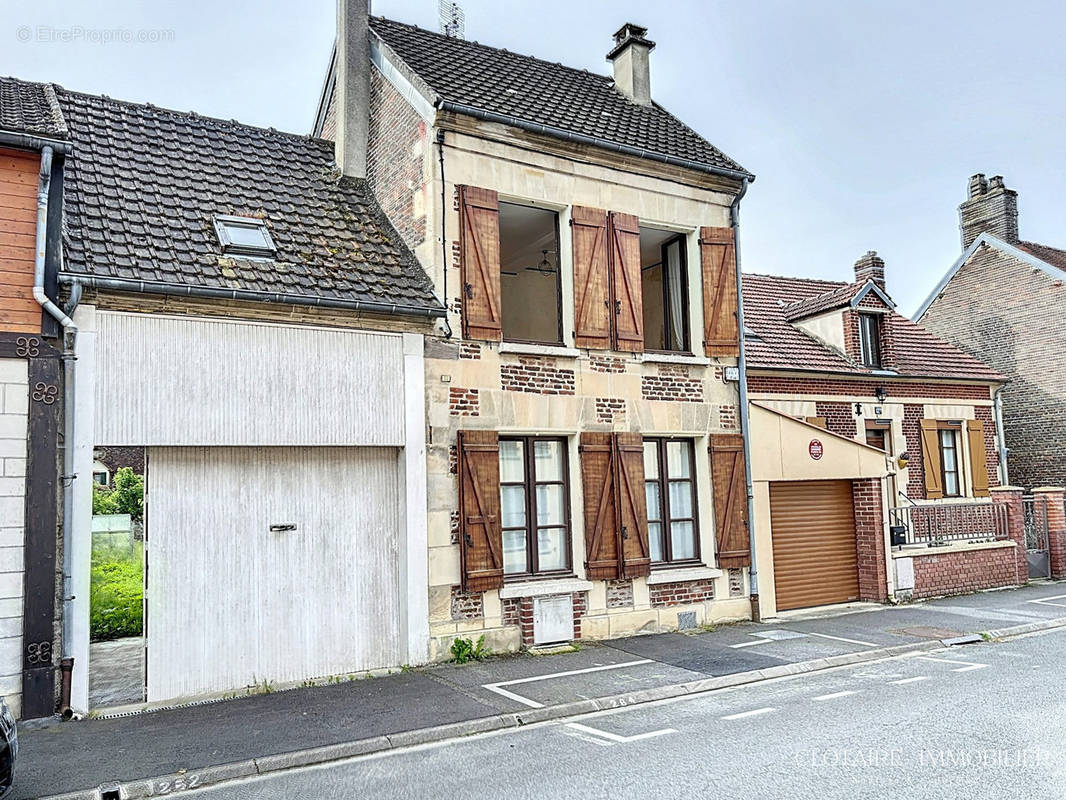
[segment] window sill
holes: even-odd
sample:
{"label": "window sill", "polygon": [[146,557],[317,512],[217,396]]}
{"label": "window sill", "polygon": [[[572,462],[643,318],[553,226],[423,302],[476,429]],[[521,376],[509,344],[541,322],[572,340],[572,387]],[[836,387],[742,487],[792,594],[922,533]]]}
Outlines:
{"label": "window sill", "polygon": [[681,353],[642,353],[640,359],[641,363],[671,363],[704,366],[710,366],[711,360],[707,357]]}
{"label": "window sill", "polygon": [[653,571],[646,579],[647,585],[653,585],[711,579],[722,576],[722,570],[701,566],[688,567],[659,569]]}
{"label": "window sill", "polygon": [[546,356],[550,356],[570,358],[578,358],[581,354],[578,349],[557,345],[544,345],[528,343],[506,342],[501,342],[498,349],[501,354],[512,354]]}
{"label": "window sill", "polygon": [[540,580],[525,580],[514,583],[506,583],[499,591],[499,597],[503,599],[549,595],[564,594],[591,590],[593,586],[592,582],[574,577],[556,579]]}

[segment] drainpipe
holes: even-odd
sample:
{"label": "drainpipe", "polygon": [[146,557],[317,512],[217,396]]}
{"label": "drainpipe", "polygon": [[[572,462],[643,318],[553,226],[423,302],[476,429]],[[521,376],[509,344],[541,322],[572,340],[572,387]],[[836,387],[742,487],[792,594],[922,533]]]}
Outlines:
{"label": "drainpipe", "polygon": [[44,287],[50,184],[54,148],[46,143],[41,149],[41,164],[37,202],[36,237],[33,296],[44,311],[57,320],[61,327],[64,343],[62,359],[64,363],[64,408],[63,510],[62,650],[61,667],[63,678],[61,686],[60,712],[65,718],[70,716],[70,675],[73,668],[72,645],[72,598],[71,585],[72,561],[71,543],[72,537],[74,410],[74,345],[77,329],[70,316],[47,297]]}
{"label": "drainpipe", "polygon": [[996,431],[999,444],[999,460],[1001,485],[1009,487],[1008,462],[1009,448],[1006,443],[1003,420],[1002,392],[1006,387],[1002,384],[993,394]]}
{"label": "drainpipe", "polygon": [[744,450],[747,520],[749,535],[750,558],[749,579],[753,620],[759,621],[758,584],[758,576],[756,546],[756,538],[754,534],[754,499],[750,449],[750,436],[745,347],[743,301],[743,290],[741,266],[741,252],[739,234],[739,206],[748,189],[749,178],[743,177],[741,187],[730,207],[730,217],[733,230],[736,273],[737,315],[739,338],[739,355],[738,359],[740,407],[740,419]]}

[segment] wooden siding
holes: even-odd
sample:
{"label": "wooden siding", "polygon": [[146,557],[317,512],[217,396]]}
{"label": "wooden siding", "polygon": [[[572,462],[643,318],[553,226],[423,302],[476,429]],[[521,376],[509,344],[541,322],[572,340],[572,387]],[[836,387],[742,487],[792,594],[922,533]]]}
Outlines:
{"label": "wooden siding", "polygon": [[401,335],[228,320],[102,312],[97,315],[96,443],[112,445],[345,445],[400,446],[404,445],[403,342]]}
{"label": "wooden siding", "polygon": [[[403,577],[404,486],[401,451],[391,448],[149,448],[148,457],[147,560],[147,682],[149,702],[241,688],[254,684],[287,682],[398,665],[406,660]],[[295,523],[294,532],[270,532],[270,524]]]}
{"label": "wooden siding", "polygon": [[36,225],[36,200],[40,162],[38,154],[0,148],[0,330],[15,332],[37,333],[41,332],[41,308],[32,297]]}

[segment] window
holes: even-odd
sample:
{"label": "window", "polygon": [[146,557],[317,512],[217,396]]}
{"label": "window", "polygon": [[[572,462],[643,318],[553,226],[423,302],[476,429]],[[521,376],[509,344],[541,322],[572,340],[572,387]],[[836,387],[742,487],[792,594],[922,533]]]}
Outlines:
{"label": "window", "polygon": [[660,230],[640,228],[640,240],[644,335],[644,349],[654,351],[688,351],[688,295],[684,236]]}
{"label": "window", "polygon": [[229,216],[216,216],[214,221],[216,230],[223,253],[227,254],[265,258],[271,257],[275,252],[275,246],[263,220],[253,218]]}
{"label": "window", "polygon": [[650,558],[652,562],[667,563],[699,560],[699,555],[694,473],[694,449],[692,441],[657,438],[644,439],[644,464],[647,505]]}
{"label": "window", "polygon": [[569,489],[565,439],[522,437],[510,438],[501,437],[499,441],[501,512],[504,576],[568,573],[571,569],[569,515]]}
{"label": "window", "polygon": [[961,497],[961,489],[959,447],[959,431],[952,428],[940,428],[939,433],[939,442],[943,493],[944,497]]}
{"label": "window", "polygon": [[499,202],[499,212],[501,317],[502,335],[505,340],[537,343],[560,344],[562,340],[560,302],[561,298],[558,234],[558,216],[554,211],[506,202]]}
{"label": "window", "polygon": [[858,314],[859,325],[860,347],[860,362],[868,367],[881,368],[880,323],[880,315],[865,313]]}
{"label": "window", "polygon": [[890,423],[875,420],[871,420],[866,422],[866,444],[881,450],[890,455],[892,454],[892,444]]}

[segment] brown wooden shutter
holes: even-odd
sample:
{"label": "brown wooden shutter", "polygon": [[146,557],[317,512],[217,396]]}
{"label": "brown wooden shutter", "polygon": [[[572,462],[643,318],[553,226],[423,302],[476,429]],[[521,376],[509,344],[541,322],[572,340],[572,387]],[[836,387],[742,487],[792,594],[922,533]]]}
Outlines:
{"label": "brown wooden shutter", "polygon": [[497,433],[493,431],[458,431],[460,533],[460,541],[463,590],[469,592],[478,592],[501,587],[503,582],[502,538],[500,516],[499,446]]}
{"label": "brown wooden shutter", "polygon": [[615,482],[617,487],[622,551],[622,575],[627,578],[645,576],[650,573],[650,562],[644,468],[643,461],[643,437],[638,433],[616,433],[615,440],[617,469]]}
{"label": "brown wooden shutter", "polygon": [[711,464],[717,544],[718,567],[723,569],[750,566],[750,545],[747,515],[747,497],[743,437],[737,434],[712,434],[710,438]]}
{"label": "brown wooden shutter", "polygon": [[973,496],[978,497],[990,497],[985,435],[983,422],[979,420],[968,420],[966,424],[967,429],[973,490]]}
{"label": "brown wooden shutter", "polygon": [[608,268],[607,215],[605,210],[578,206],[573,206],[571,220],[572,231],[575,308],[575,347],[609,349],[611,344],[611,328],[610,273]]}
{"label": "brown wooden shutter", "polygon": [[616,504],[613,436],[609,433],[583,432],[580,437],[579,447],[584,503],[586,558],[586,577],[591,580],[612,580],[620,578],[620,566]]}
{"label": "brown wooden shutter", "polygon": [[460,244],[463,336],[467,338],[499,341],[502,337],[501,312],[499,217],[498,195],[495,191],[466,186],[460,186]]}
{"label": "brown wooden shutter", "polygon": [[639,230],[639,219],[633,215],[610,211],[608,231],[610,244],[609,253],[612,298],[614,305],[614,348],[621,351],[638,352],[643,351],[644,342]]}
{"label": "brown wooden shutter", "polygon": [[926,495],[926,499],[939,499],[943,497],[938,424],[936,420],[921,419],[922,458]]}
{"label": "brown wooden shutter", "polygon": [[738,305],[736,283],[735,242],[733,228],[711,227],[701,227],[700,232],[700,245],[703,289],[704,333],[705,352],[708,356],[721,357],[739,357]]}
{"label": "brown wooden shutter", "polygon": [[811,416],[805,417],[805,421],[810,424],[827,430],[827,418],[823,416]]}

